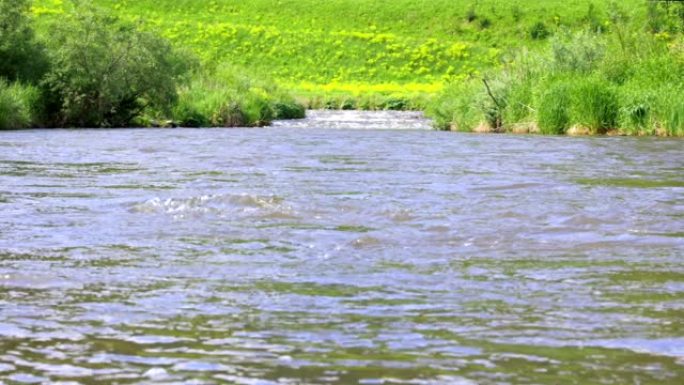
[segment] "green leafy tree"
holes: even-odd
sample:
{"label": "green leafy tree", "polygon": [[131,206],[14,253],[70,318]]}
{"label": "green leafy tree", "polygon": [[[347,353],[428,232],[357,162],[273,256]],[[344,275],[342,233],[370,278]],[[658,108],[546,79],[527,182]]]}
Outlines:
{"label": "green leafy tree", "polygon": [[153,33],[140,30],[136,25],[122,21],[112,15],[88,5],[77,3],[74,10],[63,17],[51,28],[50,57],[52,67],[44,82],[48,111],[54,125],[84,127],[120,127],[127,126],[147,109],[168,110],[177,99],[176,83],[185,71],[187,62],[174,52],[167,41]]}
{"label": "green leafy tree", "polygon": [[28,15],[30,4],[28,0],[0,0],[0,77],[4,77],[10,81],[19,80],[27,82],[38,82],[47,68],[47,63],[44,52],[43,47],[36,42]]}

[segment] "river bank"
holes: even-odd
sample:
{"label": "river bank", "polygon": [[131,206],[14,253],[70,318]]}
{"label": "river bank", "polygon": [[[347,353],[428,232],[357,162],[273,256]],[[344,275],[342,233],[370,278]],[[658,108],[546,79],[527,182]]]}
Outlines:
{"label": "river bank", "polygon": [[[8,30],[0,44],[3,61],[0,67],[0,129],[35,127],[99,127],[160,126],[212,127],[265,126],[278,119],[303,118],[305,108],[314,109],[424,111],[438,130],[583,135],[684,136],[684,9],[681,3],[637,1],[597,4],[582,0],[567,7],[562,0],[504,5],[491,1],[472,3],[460,0],[448,7],[444,0],[429,1],[419,5],[404,0],[379,7],[372,0],[357,3],[362,23],[353,18],[330,21],[321,8],[341,14],[349,11],[346,0],[329,1],[325,7],[307,6],[309,0],[287,1],[288,6],[311,15],[309,27],[281,12],[267,23],[258,18],[246,20],[239,15],[271,11],[266,0],[237,5],[219,0],[206,7],[190,2],[178,2],[160,12],[150,0],[123,5],[105,0],[75,3],[47,0],[2,2]],[[169,17],[179,13],[193,14],[202,23],[195,25],[185,18]],[[97,31],[98,39],[82,40],[88,31]],[[312,41],[305,47],[300,46],[303,35]],[[415,10],[414,18],[407,18],[405,9]],[[424,31],[406,25],[424,26]],[[135,57],[147,60],[119,60]],[[311,57],[326,65],[316,65]]]}

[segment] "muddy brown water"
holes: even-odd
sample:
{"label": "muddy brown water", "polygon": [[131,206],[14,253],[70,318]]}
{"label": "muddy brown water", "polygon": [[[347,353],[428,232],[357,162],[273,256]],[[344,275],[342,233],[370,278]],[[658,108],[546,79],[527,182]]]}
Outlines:
{"label": "muddy brown water", "polygon": [[430,131],[420,116],[395,113],[362,116],[347,112],[336,119],[328,113],[263,129],[36,130],[0,133],[0,384],[45,383],[80,384],[184,383],[278,384],[684,384],[684,141],[658,138],[584,138],[458,134]]}

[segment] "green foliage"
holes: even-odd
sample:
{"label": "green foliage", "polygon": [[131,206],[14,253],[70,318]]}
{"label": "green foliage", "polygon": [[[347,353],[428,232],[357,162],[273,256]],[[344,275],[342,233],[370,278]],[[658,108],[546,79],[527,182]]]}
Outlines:
{"label": "green foliage", "polygon": [[508,86],[505,82],[498,82],[490,86],[486,79],[483,79],[484,86],[488,97],[483,99],[480,105],[485,118],[486,123],[493,129],[498,131],[502,129],[504,124],[503,116],[507,106],[508,92],[509,91]]}
{"label": "green foliage", "polygon": [[50,58],[52,67],[44,82],[49,104],[49,112],[55,125],[83,127],[111,127],[126,126],[148,108],[167,109],[176,101],[176,83],[188,64],[176,55],[167,41],[150,32],[142,31],[134,24],[125,22],[102,10],[81,4],[73,10],[61,16],[59,22],[52,25],[50,44]]}
{"label": "green foliage", "polygon": [[669,0],[671,1],[652,1],[648,3],[647,22],[649,30],[653,33],[658,33],[667,32],[671,33],[684,32],[684,2]]}
{"label": "green foliage", "polygon": [[530,29],[530,37],[534,40],[542,40],[547,38],[550,34],[550,33],[546,26],[542,21],[537,21],[539,22],[534,23]]}
{"label": "green foliage", "polygon": [[17,80],[28,82],[36,82],[48,68],[43,48],[34,38],[34,33],[28,16],[30,4],[28,0],[0,0],[0,77],[4,77],[12,81]]}
{"label": "green foliage", "polygon": [[11,129],[26,128],[31,126],[35,120],[35,113],[37,109],[39,94],[38,90],[33,86],[24,86],[18,83],[9,84],[4,80],[0,79],[0,129]]}
{"label": "green foliage", "polygon": [[465,16],[465,20],[470,23],[474,22],[478,17],[478,16],[474,7],[475,6],[471,6],[466,12]]}
{"label": "green foliage", "polygon": [[507,125],[520,122],[526,122],[530,120],[533,112],[532,105],[533,105],[534,89],[532,80],[523,76],[507,80],[507,86],[506,107],[503,114],[503,122]]}
{"label": "green foliage", "polygon": [[653,34],[644,32],[643,26],[614,5],[610,11],[612,27],[592,32],[593,28],[575,32],[566,30],[556,34],[548,43],[546,53],[532,54],[528,51],[513,56],[501,68],[493,72],[490,90],[479,86],[481,77],[465,80],[465,84],[451,84],[436,99],[436,107],[427,110],[435,119],[439,128],[455,128],[461,130],[472,130],[484,124],[495,129],[500,126],[507,130],[514,130],[522,123],[534,129],[533,120],[542,134],[563,134],[572,128],[574,133],[649,135],[684,135],[684,105],[681,97],[684,93],[684,36],[680,34],[671,35],[660,32]]}
{"label": "green foliage", "polygon": [[598,64],[605,56],[606,49],[605,42],[598,36],[594,34],[586,32],[580,32],[578,33],[566,33],[551,40],[551,44],[553,59],[552,65],[554,70],[560,72],[567,71],[584,73],[588,73],[594,70]]}
{"label": "green foliage", "polygon": [[443,92],[431,103],[427,106],[426,113],[434,119],[435,127],[441,130],[470,131],[484,119],[482,111],[478,106],[482,103],[485,96],[481,91],[482,87],[481,83],[472,81],[465,82],[455,82],[447,86]]}
{"label": "green foliage", "polygon": [[481,29],[486,29],[491,27],[492,26],[492,22],[491,19],[487,17],[482,17],[484,18],[480,18],[479,25]]}
{"label": "green foliage", "polygon": [[239,126],[261,126],[269,124],[275,118],[284,119],[301,118],[305,115],[304,107],[294,101],[292,97],[282,91],[271,81],[267,79],[259,81],[234,67],[226,65],[199,75],[186,87],[181,88],[179,101],[173,110],[173,117],[180,125],[193,127],[210,126],[232,127]]}
{"label": "green foliage", "polygon": [[275,119],[300,119],[305,117],[306,112],[304,106],[292,100],[288,100],[286,101],[278,101],[274,103],[273,107],[275,111]]}

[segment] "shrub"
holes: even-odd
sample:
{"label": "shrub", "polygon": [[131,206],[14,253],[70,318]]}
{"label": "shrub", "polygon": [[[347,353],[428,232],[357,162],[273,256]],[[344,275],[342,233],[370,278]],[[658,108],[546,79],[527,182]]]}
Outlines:
{"label": "shrub", "polygon": [[43,47],[35,41],[28,14],[30,2],[26,0],[0,0],[0,77],[5,77],[11,81],[18,80],[26,82],[37,83],[46,71],[48,66]]}
{"label": "shrub", "polygon": [[492,23],[491,19],[487,17],[484,17],[480,19],[479,25],[481,29],[486,29],[490,27],[491,27]]}
{"label": "shrub", "polygon": [[478,16],[474,7],[471,7],[466,11],[465,18],[467,21],[467,22],[471,23],[477,19],[479,17]]}
{"label": "shrub", "polygon": [[638,103],[623,107],[626,113],[632,126],[641,129],[646,128],[648,121],[649,116],[651,112],[650,109],[650,105],[645,103]]}
{"label": "shrub", "polygon": [[356,109],[356,103],[353,99],[347,98],[342,101],[340,107],[341,110],[352,110]]}
{"label": "shrub", "polygon": [[304,118],[306,113],[304,106],[293,101],[279,101],[274,103],[273,107],[275,111],[275,119],[300,119]]}
{"label": "shrub", "polygon": [[533,90],[534,86],[532,80],[520,77],[510,81],[507,86],[506,106],[504,111],[503,120],[506,125],[513,123],[525,122],[531,114],[533,101]]}
{"label": "shrub", "polygon": [[186,127],[205,127],[210,125],[209,118],[186,98],[181,97],[173,110],[172,115],[179,126]]}
{"label": "shrub", "polygon": [[482,92],[486,92],[487,97],[482,99],[480,106],[487,124],[496,131],[500,131],[503,127],[504,121],[504,114],[507,108],[510,89],[510,83],[505,80],[500,80],[490,85],[487,79],[483,79],[484,86]]}
{"label": "shrub", "polygon": [[521,8],[518,4],[514,4],[511,8],[511,14],[515,22],[519,22],[521,19],[523,15],[522,9]]}
{"label": "shrub", "polygon": [[684,31],[684,3],[672,1],[665,1],[657,2],[653,1],[648,3],[647,14],[647,23],[649,31],[653,33],[668,32],[675,33]]}
{"label": "shrub", "polygon": [[48,97],[50,113],[54,115],[53,124],[82,127],[109,127],[126,126],[149,107],[166,111],[176,100],[176,82],[186,68],[187,62],[176,55],[167,41],[151,33],[141,31],[134,25],[122,21],[102,11],[79,4],[74,11],[63,16],[51,29],[50,59],[53,65],[44,82]]}
{"label": "shrub", "polygon": [[478,125],[483,119],[481,109],[478,108],[482,94],[481,84],[470,81],[457,82],[447,85],[438,97],[433,100],[426,111],[428,116],[432,117],[436,128],[441,130],[470,131]]}
{"label": "shrub", "polygon": [[550,34],[546,26],[543,22],[539,21],[532,25],[529,32],[531,38],[535,40],[542,40],[547,38]]}
{"label": "shrub", "polygon": [[409,101],[406,99],[399,97],[392,96],[387,99],[384,104],[384,109],[387,110],[405,110],[409,109]]}
{"label": "shrub", "polygon": [[303,118],[305,114],[304,106],[298,103],[289,95],[280,90],[273,82],[267,79],[259,80],[229,65],[225,65],[214,69],[207,69],[202,76],[197,76],[191,84],[181,89],[177,106],[173,110],[173,118],[182,126],[209,126],[224,127],[247,126],[259,126],[268,125],[274,119],[288,119]]}
{"label": "shrub", "polygon": [[551,45],[554,71],[561,72],[565,71],[587,73],[593,71],[605,56],[606,47],[604,42],[595,35],[587,33],[578,33],[574,34],[566,34],[562,36],[558,36],[552,39]]}
{"label": "shrub", "polygon": [[275,113],[272,105],[269,99],[257,94],[252,93],[247,95],[247,97],[242,101],[237,104],[242,110],[244,118],[244,122],[249,124],[251,126],[255,126],[259,127],[269,125],[275,117]]}
{"label": "shrub", "polygon": [[570,118],[569,114],[571,98],[571,88],[564,82],[554,82],[546,91],[542,93],[538,106],[537,116],[539,128],[542,134],[564,134],[569,127],[570,122]]}

